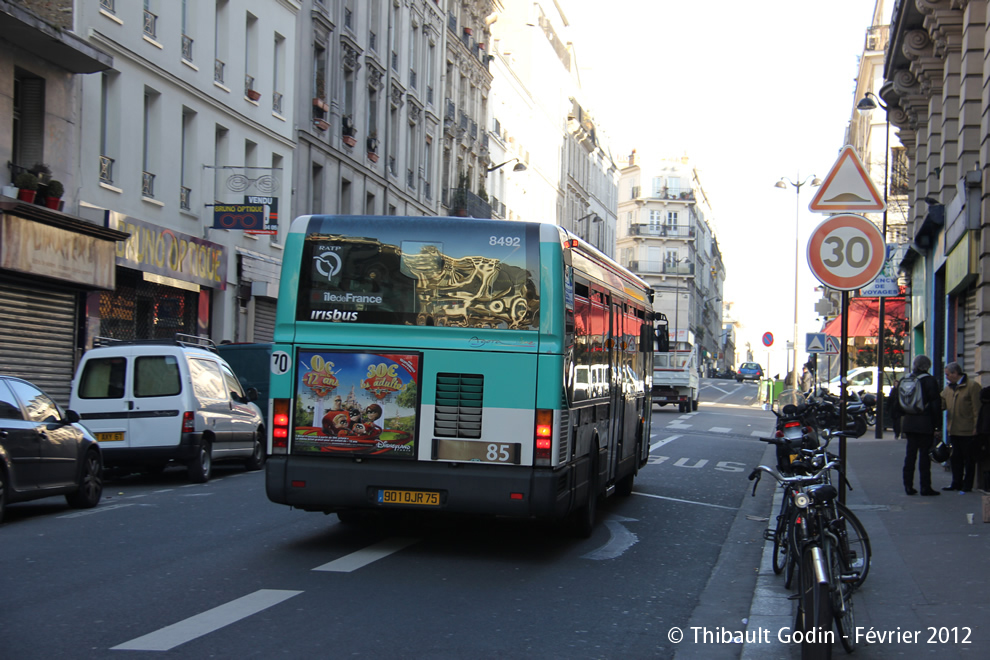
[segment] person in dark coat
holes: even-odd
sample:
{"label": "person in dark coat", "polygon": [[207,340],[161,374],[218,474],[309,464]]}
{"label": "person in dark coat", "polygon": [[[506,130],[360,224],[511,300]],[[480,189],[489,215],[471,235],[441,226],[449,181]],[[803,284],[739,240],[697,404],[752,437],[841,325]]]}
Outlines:
{"label": "person in dark coat", "polygon": [[942,494],[931,487],[931,460],[929,456],[935,437],[941,437],[941,426],[942,416],[940,387],[936,379],[928,372],[932,364],[930,359],[924,355],[917,355],[912,363],[912,374],[919,379],[924,407],[924,413],[908,415],[900,408],[899,398],[894,394],[894,409],[895,419],[899,418],[899,427],[907,440],[906,452],[903,470],[903,482],[906,494],[914,495],[919,493],[913,486],[914,482],[915,464],[918,468],[920,491],[922,496],[937,496]]}

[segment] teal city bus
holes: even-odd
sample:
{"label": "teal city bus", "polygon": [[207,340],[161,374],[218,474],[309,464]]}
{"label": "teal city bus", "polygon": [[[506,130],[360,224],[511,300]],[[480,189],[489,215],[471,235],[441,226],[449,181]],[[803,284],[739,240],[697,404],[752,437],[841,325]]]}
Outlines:
{"label": "teal city bus", "polygon": [[448,217],[308,216],[296,218],[287,233],[271,362],[269,453],[265,488],[271,501],[308,511],[335,512],[344,522],[372,510],[424,510],[568,521],[579,534],[591,534],[599,496],[631,493],[634,478],[649,456],[653,341],[652,291],[648,284],[566,230],[551,224]]}

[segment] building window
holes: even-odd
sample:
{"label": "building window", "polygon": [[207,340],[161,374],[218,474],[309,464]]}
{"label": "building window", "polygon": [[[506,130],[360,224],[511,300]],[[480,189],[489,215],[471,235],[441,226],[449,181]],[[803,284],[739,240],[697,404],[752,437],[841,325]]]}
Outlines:
{"label": "building window", "polygon": [[905,196],[909,194],[909,164],[905,147],[895,147],[890,150],[891,169],[890,174],[890,185],[889,194],[892,196]]}
{"label": "building window", "polygon": [[36,163],[44,162],[45,80],[16,69],[14,80],[14,96],[12,124],[12,148],[14,164],[28,169]]}

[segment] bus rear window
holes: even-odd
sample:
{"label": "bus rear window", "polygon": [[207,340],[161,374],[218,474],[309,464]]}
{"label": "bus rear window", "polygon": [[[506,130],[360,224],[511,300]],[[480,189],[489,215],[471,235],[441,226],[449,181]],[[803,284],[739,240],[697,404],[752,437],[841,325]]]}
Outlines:
{"label": "bus rear window", "polygon": [[315,217],[305,240],[300,273],[296,321],[305,321],[535,330],[539,322],[538,257],[538,236],[535,228],[522,224],[473,220],[462,221],[440,218],[356,218]]}

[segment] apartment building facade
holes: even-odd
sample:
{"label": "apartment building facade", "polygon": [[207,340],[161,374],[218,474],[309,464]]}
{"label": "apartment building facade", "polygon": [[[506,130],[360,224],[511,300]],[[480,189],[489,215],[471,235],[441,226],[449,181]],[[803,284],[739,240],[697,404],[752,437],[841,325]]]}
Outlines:
{"label": "apartment building facade", "polygon": [[936,375],[950,361],[959,361],[967,373],[985,379],[990,369],[990,244],[987,219],[990,215],[990,104],[987,94],[990,74],[985,65],[989,54],[986,0],[899,0],[893,6],[880,95],[888,109],[887,114],[905,148],[909,165],[908,188],[908,236],[912,245],[901,262],[901,270],[910,281],[909,311],[913,353],[930,355]]}
{"label": "apartment building facade", "polygon": [[672,340],[681,344],[691,342],[699,347],[699,357],[706,374],[734,366],[726,360],[722,316],[725,269],[711,221],[713,211],[701,185],[699,174],[686,158],[645,160],[634,150],[621,170],[618,207],[619,233],[616,246],[619,262],[653,285],[656,291],[654,309],[666,315]]}
{"label": "apartment building facade", "polygon": [[87,298],[114,289],[116,247],[128,234],[89,222],[79,214],[81,175],[76,160],[80,142],[85,139],[86,119],[77,105],[84,78],[97,78],[114,65],[113,56],[88,43],[72,30],[74,14],[71,0],[60,2],[14,2],[0,0],[0,117],[4,118],[0,132],[0,160],[8,164],[0,199],[0,372],[30,379],[66,405]]}

